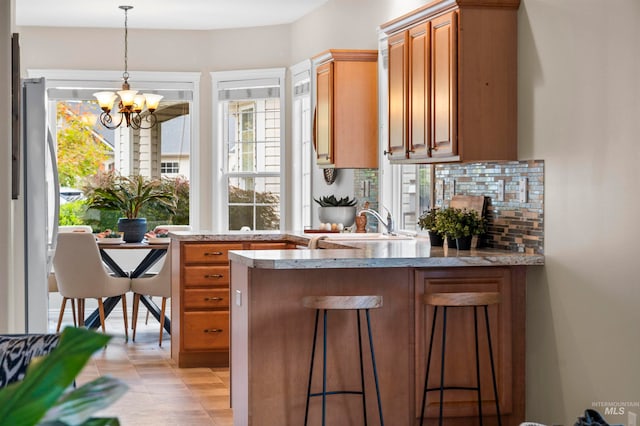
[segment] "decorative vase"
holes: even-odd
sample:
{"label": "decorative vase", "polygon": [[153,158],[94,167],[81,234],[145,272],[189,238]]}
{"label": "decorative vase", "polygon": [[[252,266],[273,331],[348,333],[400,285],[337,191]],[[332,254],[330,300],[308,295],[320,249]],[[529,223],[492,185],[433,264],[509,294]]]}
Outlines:
{"label": "decorative vase", "polygon": [[356,210],[356,206],[336,206],[334,207],[318,207],[318,216],[321,223],[335,223],[337,224],[342,223],[344,227],[348,227],[353,225],[355,221]]}
{"label": "decorative vase", "polygon": [[432,247],[436,247],[443,246],[444,241],[442,236],[436,232],[434,231],[428,230],[429,240],[430,240],[430,244]]}
{"label": "decorative vase", "polygon": [[462,237],[455,239],[458,251],[459,250],[469,250],[471,249],[472,237],[471,235]]}
{"label": "decorative vase", "polygon": [[132,219],[120,218],[118,221],[118,231],[124,233],[123,238],[125,242],[130,243],[138,243],[142,241],[147,230],[147,223],[146,218],[140,218]]}

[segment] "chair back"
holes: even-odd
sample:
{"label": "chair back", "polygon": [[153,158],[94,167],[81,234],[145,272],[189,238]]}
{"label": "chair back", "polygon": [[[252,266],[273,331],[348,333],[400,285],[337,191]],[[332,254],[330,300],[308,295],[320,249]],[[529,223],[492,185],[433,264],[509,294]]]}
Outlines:
{"label": "chair back", "polygon": [[192,231],[192,227],[189,225],[159,225],[154,228],[154,232],[158,229],[164,229],[170,232],[177,231]]}
{"label": "chair back", "polygon": [[70,233],[59,233],[53,261],[58,288],[61,295],[70,298],[97,298],[121,295],[127,291],[130,282],[130,278],[115,278],[108,275],[104,269],[94,234],[83,232],[72,232]]}
{"label": "chair back", "polygon": [[71,225],[67,226],[59,226],[58,231],[59,233],[80,232],[85,232],[92,233],[93,231],[91,226],[85,225]]}
{"label": "chair back", "polygon": [[160,271],[155,276],[147,278],[134,278],[131,282],[131,290],[135,293],[152,296],[164,297],[168,298],[171,297],[171,250],[168,246]]}

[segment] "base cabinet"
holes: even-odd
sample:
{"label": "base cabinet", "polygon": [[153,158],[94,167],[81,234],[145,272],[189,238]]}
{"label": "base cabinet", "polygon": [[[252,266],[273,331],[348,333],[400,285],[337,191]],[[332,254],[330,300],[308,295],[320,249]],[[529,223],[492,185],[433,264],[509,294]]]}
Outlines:
{"label": "base cabinet", "polygon": [[172,357],[180,367],[229,367],[230,337],[230,324],[229,317],[230,295],[229,291],[230,273],[228,254],[229,250],[255,250],[296,248],[295,244],[284,241],[254,242],[241,241],[219,242],[184,242],[172,245],[172,334],[171,339]]}
{"label": "base cabinet", "polygon": [[[489,321],[501,416],[504,424],[518,424],[524,416],[524,320],[524,285],[518,282],[520,270],[516,268],[499,267],[477,268],[424,269],[416,270],[415,340],[416,344],[415,395],[416,419],[420,418],[429,345],[429,339],[432,328],[434,307],[422,304],[423,296],[430,293],[467,292],[498,292],[502,298],[499,304],[488,306]],[[476,387],[474,315],[472,307],[448,307],[444,380],[445,386]],[[439,392],[428,392],[425,414],[428,422],[437,421],[440,405],[444,403],[443,412],[446,425],[471,425],[478,415],[477,392],[468,390],[452,390],[444,392],[444,398],[441,402]],[[478,332],[482,410],[485,424],[497,424],[496,410],[483,308],[478,308]],[[439,307],[436,320],[428,388],[439,388],[441,378],[443,309]]]}

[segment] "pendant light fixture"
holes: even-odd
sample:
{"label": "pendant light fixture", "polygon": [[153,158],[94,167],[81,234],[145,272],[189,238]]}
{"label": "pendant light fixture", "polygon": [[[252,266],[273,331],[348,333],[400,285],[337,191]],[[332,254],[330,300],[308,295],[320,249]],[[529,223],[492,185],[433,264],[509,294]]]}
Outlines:
{"label": "pendant light fixture", "polygon": [[[124,123],[127,127],[131,127],[135,129],[148,129],[154,126],[157,122],[157,118],[154,113],[158,107],[159,103],[163,96],[149,93],[139,94],[137,90],[131,90],[128,80],[129,79],[128,66],[128,11],[134,7],[132,6],[123,5],[118,7],[125,12],[124,30],[125,28],[124,37],[125,44],[124,57],[124,66],[122,90],[116,93],[108,91],[97,92],[93,94],[96,98],[103,112],[100,114],[100,121],[106,128],[115,129],[119,127]],[[119,97],[119,111],[120,117],[116,125],[113,115],[110,114],[115,102]],[[141,114],[143,111],[145,104],[149,114],[144,117]]]}

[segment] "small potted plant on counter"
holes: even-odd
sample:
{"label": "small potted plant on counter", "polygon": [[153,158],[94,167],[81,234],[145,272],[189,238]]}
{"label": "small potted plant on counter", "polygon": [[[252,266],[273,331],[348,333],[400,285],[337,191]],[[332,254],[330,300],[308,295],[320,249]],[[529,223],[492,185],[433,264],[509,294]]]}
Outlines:
{"label": "small potted plant on counter", "polygon": [[434,247],[443,245],[443,237],[436,228],[436,222],[439,211],[436,207],[423,212],[424,213],[418,217],[418,224],[422,230],[427,230],[429,235],[430,245]]}
{"label": "small potted plant on counter", "polygon": [[119,211],[122,216],[118,221],[118,231],[123,232],[125,241],[130,243],[142,241],[147,230],[146,218],[139,218],[140,211],[145,205],[153,203],[156,208],[165,210],[171,214],[175,213],[177,196],[164,185],[160,179],[150,179],[140,175],[128,177],[110,173],[99,173],[90,179],[83,189],[87,197],[87,207],[102,210]]}
{"label": "small potted plant on counter", "polygon": [[452,208],[450,207],[443,210],[436,218],[436,228],[442,235],[446,235],[451,248],[450,241],[454,239],[458,250],[469,250],[471,247],[472,237],[483,233],[485,228],[484,219],[474,210]]}
{"label": "small potted plant on counter", "polygon": [[349,197],[345,197],[338,199],[333,195],[325,196],[313,200],[321,206],[318,209],[318,216],[321,223],[338,224],[342,224],[345,228],[353,225],[355,221],[356,208],[357,200]]}

